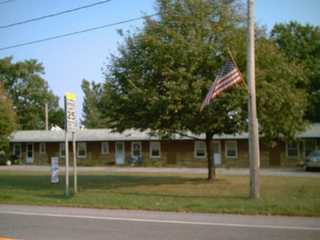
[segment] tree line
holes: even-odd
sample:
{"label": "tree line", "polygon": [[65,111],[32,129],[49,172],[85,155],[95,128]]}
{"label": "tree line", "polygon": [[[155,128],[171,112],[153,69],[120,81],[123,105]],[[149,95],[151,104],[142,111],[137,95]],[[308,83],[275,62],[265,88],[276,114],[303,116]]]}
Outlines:
{"label": "tree line", "polygon": [[0,150],[8,150],[9,135],[16,129],[23,130],[28,130],[45,129],[45,114],[44,107],[46,102],[48,104],[49,114],[49,122],[53,125],[57,125],[63,128],[64,112],[58,102],[59,98],[49,89],[47,81],[42,76],[44,69],[41,63],[34,59],[22,61],[19,61],[15,63],[12,61],[12,57],[7,57],[0,60],[0,137]]}

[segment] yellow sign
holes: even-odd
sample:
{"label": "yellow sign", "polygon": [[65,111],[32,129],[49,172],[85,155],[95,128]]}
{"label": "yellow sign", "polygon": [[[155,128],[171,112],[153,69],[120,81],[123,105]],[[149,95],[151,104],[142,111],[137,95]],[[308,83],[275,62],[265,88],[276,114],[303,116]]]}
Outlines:
{"label": "yellow sign", "polygon": [[68,100],[75,101],[76,99],[76,95],[75,94],[70,92],[66,92],[65,95],[66,99]]}

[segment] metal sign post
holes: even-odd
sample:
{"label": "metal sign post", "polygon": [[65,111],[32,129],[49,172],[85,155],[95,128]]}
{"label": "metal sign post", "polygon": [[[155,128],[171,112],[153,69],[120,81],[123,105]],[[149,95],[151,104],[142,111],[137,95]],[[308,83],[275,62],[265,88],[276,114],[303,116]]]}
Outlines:
{"label": "metal sign post", "polygon": [[76,125],[76,116],[75,109],[76,109],[75,105],[76,95],[73,93],[65,93],[65,145],[65,149],[66,171],[66,186],[65,195],[69,197],[69,155],[68,132],[72,132],[73,153],[73,160],[74,180],[74,193],[77,193],[77,188],[76,157],[75,137]]}

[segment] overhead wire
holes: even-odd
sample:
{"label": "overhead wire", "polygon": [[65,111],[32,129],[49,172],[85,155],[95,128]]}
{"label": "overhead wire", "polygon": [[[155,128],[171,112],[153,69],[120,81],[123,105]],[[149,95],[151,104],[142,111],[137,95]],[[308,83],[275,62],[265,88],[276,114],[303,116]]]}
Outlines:
{"label": "overhead wire", "polygon": [[[85,5],[75,8],[62,11],[46,15],[38,17],[32,18],[17,22],[5,25],[0,25],[0,29],[4,29],[14,27],[14,26],[26,24],[32,22],[39,21],[45,19],[54,17],[70,13],[85,9],[100,5],[105,4],[111,1],[112,0],[104,0],[102,1],[96,2],[91,4]],[[14,1],[12,0],[8,0],[5,2],[0,2],[0,4],[3,3],[5,3],[9,1]]]}
{"label": "overhead wire", "polygon": [[154,13],[154,14],[129,19],[118,22],[113,23],[85,29],[68,33],[58,35],[41,39],[31,41],[17,44],[4,47],[0,47],[0,51],[3,51],[9,49],[16,48],[29,45],[33,45],[34,44],[52,40],[62,38],[80,34],[93,31],[118,25],[135,21],[140,20],[147,18],[152,17],[159,15],[158,13]]}

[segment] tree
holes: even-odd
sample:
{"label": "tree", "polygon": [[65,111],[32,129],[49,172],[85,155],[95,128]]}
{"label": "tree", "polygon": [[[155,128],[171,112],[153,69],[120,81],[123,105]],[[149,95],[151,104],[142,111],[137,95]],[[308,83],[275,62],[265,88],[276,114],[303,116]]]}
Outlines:
{"label": "tree", "polygon": [[88,80],[83,79],[82,82],[81,87],[84,94],[83,107],[83,119],[81,122],[85,127],[90,128],[97,128],[106,127],[106,123],[105,122],[101,116],[101,111],[102,113],[103,109],[100,109],[99,106],[101,101],[100,99],[102,95],[102,85],[98,83],[92,82],[86,81]]}
{"label": "tree", "polygon": [[271,37],[278,47],[286,56],[290,60],[304,65],[304,73],[309,82],[306,90],[310,93],[309,100],[310,104],[306,115],[307,119],[313,122],[320,122],[320,114],[319,110],[320,106],[320,27],[307,24],[304,25],[297,22],[290,22],[286,24],[276,24],[271,33]]}
{"label": "tree", "polygon": [[16,124],[15,125],[16,118],[15,113],[14,113],[10,99],[6,96],[5,91],[1,83],[0,84],[0,152],[2,151],[6,151],[8,150],[9,142],[9,135],[15,130]]}
{"label": "tree", "polygon": [[[158,7],[160,15],[158,20],[146,19],[144,28],[136,33],[126,35],[124,44],[119,47],[119,56],[113,56],[106,75],[106,82],[102,101],[109,109],[107,116],[112,127],[120,131],[128,128],[149,129],[170,133],[188,130],[194,133],[206,133],[208,169],[208,180],[214,179],[215,174],[210,143],[214,134],[230,133],[234,134],[246,130],[247,120],[246,90],[244,86],[236,87],[222,95],[200,113],[199,108],[217,72],[223,63],[227,54],[227,47],[232,49],[242,72],[245,72],[245,20],[237,1],[230,3],[221,0],[199,1],[182,0],[178,1],[168,0],[158,0]],[[259,38],[257,62],[257,80],[259,112],[261,130],[266,138],[275,138],[281,135],[290,136],[303,127],[301,115],[304,111],[303,92],[296,88],[295,81],[303,81],[296,71],[291,72],[295,66],[291,65],[287,60],[261,32]],[[294,112],[298,109],[297,113],[289,115],[290,121],[285,122],[288,112]],[[268,100],[279,105],[278,109],[269,104]],[[293,122],[297,121],[300,126]],[[279,122],[272,119],[276,118]]]}
{"label": "tree", "polygon": [[6,89],[8,95],[11,99],[17,116],[18,129],[43,129],[45,125],[44,107],[46,102],[48,103],[49,115],[49,122],[56,125],[63,126],[63,111],[58,104],[58,97],[54,95],[48,86],[48,84],[41,76],[44,72],[43,66],[35,60],[28,60],[12,63],[12,57],[9,57],[0,59],[0,81]]}

